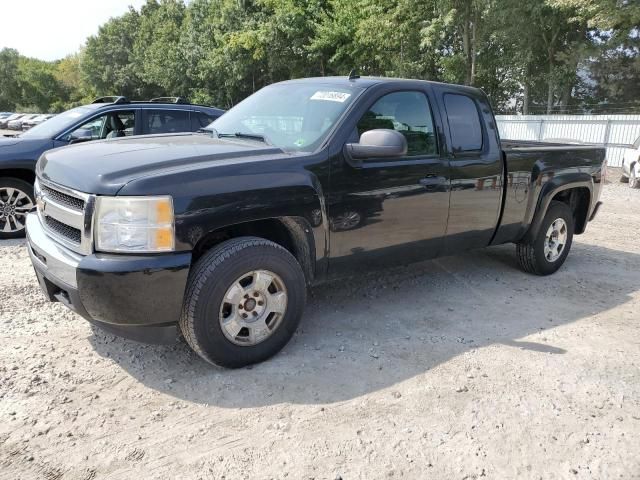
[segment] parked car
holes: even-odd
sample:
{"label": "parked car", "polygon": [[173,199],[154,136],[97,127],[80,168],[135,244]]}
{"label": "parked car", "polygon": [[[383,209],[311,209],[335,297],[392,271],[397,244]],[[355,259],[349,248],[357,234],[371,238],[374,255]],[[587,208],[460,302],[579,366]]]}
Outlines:
{"label": "parked car", "polygon": [[0,129],[6,129],[8,128],[8,124],[9,122],[20,118],[26,114],[18,113],[14,113],[4,118],[0,119]]}
{"label": "parked car", "polygon": [[[27,216],[28,249],[41,286],[48,300],[58,301],[109,331],[141,340],[174,340],[179,327],[189,345],[206,361],[227,367],[239,367],[264,360],[278,352],[292,336],[303,313],[307,286],[387,265],[397,265],[496,244],[515,243],[518,260],[524,271],[545,276],[558,270],[568,256],[574,234],[582,234],[598,209],[604,169],[604,147],[501,141],[486,94],[474,88],[421,81],[352,77],[304,79],[279,83],[258,91],[211,124],[204,133],[128,138],[44,152],[37,166],[37,211]],[[345,212],[357,212],[361,218],[345,218]]]}
{"label": "parked car", "polygon": [[22,130],[25,131],[45,121],[54,116],[56,115],[52,114],[42,114],[30,119],[26,120],[22,122]]}
{"label": "parked car", "polygon": [[38,114],[25,114],[19,118],[9,121],[7,125],[8,129],[13,130],[22,130],[22,126],[23,122],[31,120],[40,115]]}
{"label": "parked car", "polygon": [[14,114],[12,113],[14,112],[0,112],[0,120],[4,119]]}
{"label": "parked car", "polygon": [[145,134],[192,132],[206,126],[222,114],[224,110],[198,105],[190,104],[180,98],[141,102],[130,101],[123,97],[101,97],[91,104],[75,108],[60,114],[36,126],[16,137],[0,138],[0,213],[12,201],[7,192],[14,192],[13,202],[20,198],[15,210],[9,209],[11,215],[0,216],[0,239],[24,236],[25,211],[36,203],[33,192],[34,170],[36,162],[42,153],[50,149],[87,141]]}
{"label": "parked car", "polygon": [[640,188],[640,137],[638,137],[631,147],[626,149],[623,157],[622,168],[622,174],[621,181],[627,181],[630,188]]}

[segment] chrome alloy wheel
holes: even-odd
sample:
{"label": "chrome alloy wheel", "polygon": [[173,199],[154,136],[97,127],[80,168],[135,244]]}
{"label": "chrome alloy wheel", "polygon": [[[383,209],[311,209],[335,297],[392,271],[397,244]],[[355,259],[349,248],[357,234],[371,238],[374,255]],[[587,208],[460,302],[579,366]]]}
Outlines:
{"label": "chrome alloy wheel", "polygon": [[550,225],[546,233],[544,247],[544,254],[547,261],[554,262],[559,258],[564,250],[567,240],[567,224],[562,218],[558,218]]}
{"label": "chrome alloy wheel", "polygon": [[28,195],[24,192],[16,188],[8,187],[0,187],[0,232],[7,233],[13,233],[21,231],[25,228],[26,220],[27,215],[34,205]]}
{"label": "chrome alloy wheel", "polygon": [[360,213],[356,211],[348,211],[337,215],[332,220],[332,224],[334,231],[343,231],[352,229],[356,227],[360,224],[362,218]]}
{"label": "chrome alloy wheel", "polygon": [[287,291],[283,281],[277,274],[266,270],[255,270],[247,273],[237,279],[225,293],[219,314],[219,321],[223,332],[227,339],[236,345],[245,346],[253,346],[265,340],[273,334],[279,326],[285,314],[287,306]]}

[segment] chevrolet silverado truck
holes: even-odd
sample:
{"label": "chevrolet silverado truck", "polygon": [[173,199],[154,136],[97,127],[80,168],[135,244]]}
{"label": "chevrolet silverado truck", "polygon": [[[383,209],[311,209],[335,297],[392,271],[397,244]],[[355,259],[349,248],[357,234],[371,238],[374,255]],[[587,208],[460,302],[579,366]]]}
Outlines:
{"label": "chevrolet silverado truck", "polygon": [[423,81],[349,76],[293,80],[268,86],[244,100],[199,133],[149,135],[94,142],[44,152],[36,166],[36,209],[27,218],[28,250],[41,287],[49,300],[58,301],[108,331],[142,341],[157,342],[175,341],[179,332],[204,360],[224,367],[238,367],[265,360],[279,351],[293,335],[302,316],[308,286],[390,265],[404,264],[492,245],[515,243],[518,261],[525,272],[542,275],[554,273],[567,259],[574,234],[581,234],[598,210],[604,171],[605,149],[594,146],[501,141],[488,98],[478,89]]}

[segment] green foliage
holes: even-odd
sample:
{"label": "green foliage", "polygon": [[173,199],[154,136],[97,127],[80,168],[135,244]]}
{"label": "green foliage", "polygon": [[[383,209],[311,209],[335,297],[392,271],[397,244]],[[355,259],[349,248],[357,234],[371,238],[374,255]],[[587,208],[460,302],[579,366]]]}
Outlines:
{"label": "green foliage", "polygon": [[17,102],[20,98],[20,88],[18,80],[18,68],[20,56],[16,50],[5,48],[0,51],[0,111],[14,110]]}
{"label": "green foliage", "polygon": [[96,35],[88,38],[82,51],[54,63],[21,57],[15,50],[0,50],[0,110],[22,108],[56,111],[86,102],[99,95],[123,95],[139,99],[169,95],[185,95],[193,101],[228,108],[266,84],[286,79],[306,76],[345,75],[354,68],[362,75],[396,76],[467,84],[484,88],[497,110],[542,113],[549,111],[603,111],[640,106],[640,3],[629,0],[330,0],[150,0],[138,11],[132,8],[102,25]]}

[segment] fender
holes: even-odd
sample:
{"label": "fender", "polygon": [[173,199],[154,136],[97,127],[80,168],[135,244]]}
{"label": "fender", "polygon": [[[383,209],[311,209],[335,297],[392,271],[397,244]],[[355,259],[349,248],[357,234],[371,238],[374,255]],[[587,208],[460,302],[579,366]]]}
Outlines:
{"label": "fender", "polygon": [[[192,251],[200,241],[218,231],[226,231],[230,230],[247,234],[259,234],[265,230],[273,234],[273,230],[279,230],[265,222],[276,220],[286,229],[308,280],[319,279],[324,277],[328,260],[328,221],[325,208],[322,201],[323,197],[319,183],[298,184],[295,180],[292,184],[252,189],[249,180],[245,192],[238,191],[233,193],[215,195],[206,199],[207,206],[194,211],[176,212],[176,249],[180,244]],[[266,181],[263,174],[260,182]]]}
{"label": "fender", "polygon": [[593,177],[588,172],[572,172],[555,176],[542,185],[540,189],[532,188],[532,193],[539,189],[535,211],[531,211],[527,213],[527,220],[530,220],[529,227],[523,238],[525,241],[532,241],[537,236],[543,219],[553,198],[560,192],[571,189],[584,187],[589,190],[589,207],[587,217],[588,219],[594,207],[593,200]]}

